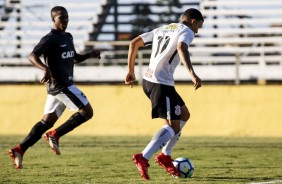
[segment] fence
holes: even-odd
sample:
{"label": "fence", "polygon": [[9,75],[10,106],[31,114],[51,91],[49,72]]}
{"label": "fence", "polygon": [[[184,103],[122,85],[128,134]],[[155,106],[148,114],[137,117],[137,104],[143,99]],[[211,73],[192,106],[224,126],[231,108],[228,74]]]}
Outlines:
{"label": "fence", "polygon": [[[281,9],[282,5],[282,0],[274,0],[267,2],[263,0],[256,0],[256,4],[251,0],[202,0],[200,3],[200,10],[205,17],[204,28],[200,29],[189,50],[194,68],[197,73],[203,80],[208,82],[221,81],[232,81],[236,84],[240,84],[241,81],[282,81],[282,13]],[[0,82],[38,82],[42,75],[41,71],[31,66],[26,57],[34,45],[38,40],[37,36],[41,35],[41,28],[47,24],[44,20],[40,21],[43,15],[47,16],[46,12],[36,16],[38,20],[29,22],[21,21],[21,25],[34,27],[34,30],[30,29],[26,31],[20,30],[10,32],[0,28],[0,41],[1,51],[0,56],[5,52],[7,55],[15,53],[8,50],[21,44],[21,47],[15,52],[24,58],[6,57],[0,57]],[[104,49],[101,60],[93,59],[88,61],[84,64],[76,66],[75,71],[75,80],[79,82],[123,82],[127,69],[126,65],[127,61],[127,53],[129,41],[107,41],[105,42],[89,41],[85,38],[77,42],[75,40],[76,45],[84,45],[81,47],[93,46],[97,49]],[[149,62],[150,50],[140,50],[136,62],[136,75],[139,82],[141,82],[142,76]],[[175,81],[185,81],[189,80],[189,74],[181,64],[175,72]],[[98,18],[91,14],[91,20],[70,22],[70,25],[78,26],[89,26]],[[70,8],[77,9],[71,3],[67,6],[70,10],[70,16],[79,18],[88,16],[86,9],[84,13],[72,12]],[[74,36],[81,37],[90,33],[78,29],[70,29]],[[81,7],[88,8],[91,6],[95,7],[95,11],[99,12],[102,6],[100,1],[100,5],[94,4],[82,4]],[[10,35],[14,36],[29,35],[28,39],[9,39]],[[5,26],[18,27],[17,23],[9,24],[4,22],[0,22],[0,27]],[[20,14],[30,16],[28,12],[24,13]],[[10,15],[16,18],[20,15]],[[116,49],[123,47],[123,50]],[[84,49],[78,49],[79,52]]]}
{"label": "fence", "polygon": [[[282,80],[282,61],[281,52],[282,48],[279,46],[266,46],[269,42],[273,43],[275,40],[257,39],[256,41],[252,40],[241,39],[239,43],[252,43],[252,47],[242,47],[234,46],[217,48],[195,47],[191,47],[189,50],[194,68],[203,81],[234,81],[235,84],[240,84],[240,81],[255,81]],[[119,51],[102,51],[101,56],[101,60],[95,59],[91,59],[84,64],[79,65],[75,67],[75,80],[79,82],[123,82],[127,69],[127,50],[123,50]],[[1,60],[3,67],[0,67],[0,81],[3,82],[7,81],[24,82],[38,82],[42,74],[40,70],[31,66],[31,65],[25,58],[17,59],[13,59]],[[136,76],[139,83],[142,81],[142,76],[149,62],[150,50],[139,50],[136,62]],[[175,76],[175,81],[190,81],[188,72],[182,64],[176,69]],[[116,46],[125,46],[130,43],[127,41],[117,42],[108,42],[106,43]],[[104,42],[87,42],[86,44],[93,44],[97,46],[105,44]],[[20,67],[6,67],[4,66],[13,63],[16,65],[23,65]],[[280,43],[282,40],[276,39],[275,42]],[[234,43],[233,40],[229,40],[229,43]],[[197,39],[202,43],[201,39],[196,38],[195,43]],[[226,40],[221,40],[223,41],[227,43]]]}

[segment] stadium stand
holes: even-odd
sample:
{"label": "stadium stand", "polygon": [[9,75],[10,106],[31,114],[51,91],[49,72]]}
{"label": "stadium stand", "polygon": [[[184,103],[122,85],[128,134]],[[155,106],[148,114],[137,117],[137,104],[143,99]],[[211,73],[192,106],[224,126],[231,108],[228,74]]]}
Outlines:
{"label": "stadium stand", "polygon": [[[3,21],[1,18],[0,26],[2,29],[0,33],[1,41],[1,57],[11,57],[15,56],[22,57],[26,57],[31,50],[43,35],[47,33],[52,26],[52,23],[50,19],[50,9],[54,6],[59,4],[57,3],[52,3],[42,0],[37,0],[36,2],[29,0],[16,1],[12,0],[2,0],[0,7],[0,16],[5,18]],[[67,30],[72,33],[76,42],[76,48],[80,51],[84,51],[84,41],[88,40],[88,33],[93,31],[92,23],[96,21],[97,15],[102,10],[102,6],[105,2],[101,0],[91,1],[86,1],[82,3],[77,0],[69,3],[60,3],[60,5],[64,6],[68,9],[71,19]],[[10,13],[6,13],[5,9],[9,9]],[[19,49],[14,49],[15,45]]]}
{"label": "stadium stand", "polygon": [[[179,17],[184,10],[190,7],[199,8],[205,17],[204,27],[200,30],[189,51],[196,70],[203,80],[207,82],[233,82],[237,84],[244,82],[273,81],[282,82],[282,10],[282,0],[273,0],[268,2],[257,0],[255,4],[252,0],[209,0],[175,1],[176,3],[168,5],[164,3],[149,1],[133,1],[129,3],[124,0],[89,0],[81,1],[75,0],[70,3],[60,3],[69,10],[70,20],[68,31],[73,34],[78,52],[84,52],[92,48],[102,50],[102,60],[89,60],[84,64],[76,67],[75,79],[79,82],[122,82],[127,69],[126,64],[127,51],[129,42],[135,32],[133,26],[155,26],[170,22],[160,17],[171,17],[175,14]],[[31,67],[26,58],[36,43],[51,27],[49,11],[52,6],[57,5],[56,1],[52,3],[40,0],[35,3],[30,0],[0,0],[0,82],[37,82],[42,74],[38,69]],[[136,72],[139,81],[149,61],[150,50],[144,49],[139,52],[137,62],[139,66]],[[175,77],[176,81],[187,81],[188,75],[184,67],[180,66],[176,69]],[[140,23],[135,19],[141,16],[147,20]],[[136,8],[143,7],[143,14],[138,14]],[[174,18],[175,22],[180,19]]]}

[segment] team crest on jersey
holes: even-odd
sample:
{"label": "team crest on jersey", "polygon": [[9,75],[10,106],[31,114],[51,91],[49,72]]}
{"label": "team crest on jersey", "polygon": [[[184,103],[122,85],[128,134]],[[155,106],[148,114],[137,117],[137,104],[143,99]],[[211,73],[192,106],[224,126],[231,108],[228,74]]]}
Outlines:
{"label": "team crest on jersey", "polygon": [[173,23],[171,24],[170,24],[166,26],[165,26],[164,30],[176,30],[178,28],[178,24]]}
{"label": "team crest on jersey", "polygon": [[181,113],[181,109],[179,105],[176,105],[175,108],[175,114],[179,116]]}

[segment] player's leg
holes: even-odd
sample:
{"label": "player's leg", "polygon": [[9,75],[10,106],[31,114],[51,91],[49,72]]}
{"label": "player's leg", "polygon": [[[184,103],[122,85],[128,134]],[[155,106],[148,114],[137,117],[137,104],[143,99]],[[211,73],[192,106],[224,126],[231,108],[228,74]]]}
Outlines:
{"label": "player's leg", "polygon": [[45,132],[52,127],[57,120],[58,119],[55,113],[50,113],[52,114],[48,114],[48,118],[47,119],[47,115],[44,115],[43,119],[34,125],[30,132],[27,136],[20,144],[21,147],[24,153],[29,147],[30,147],[34,145],[42,136],[44,132]]}
{"label": "player's leg", "polygon": [[[138,169],[139,172],[143,180],[149,180],[150,178],[148,174],[148,169],[150,166],[148,162],[148,159],[144,158],[143,153],[138,153],[133,155],[132,159],[134,163]],[[144,94],[145,92],[146,96],[150,99],[151,94],[153,87],[154,89],[155,84],[147,81],[143,79],[143,83],[142,83]]]}
{"label": "player's leg", "polygon": [[164,146],[165,146],[168,141],[175,135],[175,131],[177,133],[179,130],[179,125],[180,121],[178,120],[165,120],[165,124],[153,137],[150,142],[142,152],[145,159],[146,158],[148,161],[152,156],[155,153]]}
{"label": "player's leg", "polygon": [[[58,119],[62,114],[64,111],[66,107],[64,103],[63,103],[55,97],[57,96],[49,95],[44,109],[44,114],[43,119],[46,123],[47,122],[53,126]],[[60,153],[59,148],[59,143],[57,137],[54,135],[48,135],[45,133],[43,137],[44,137],[46,141],[48,141],[50,146],[55,153]]]}
{"label": "player's leg", "polygon": [[164,146],[165,146],[168,141],[175,136],[175,132],[177,133],[179,130],[179,125],[180,121],[178,120],[165,120],[165,124],[153,137],[150,142],[142,152],[145,159],[146,158],[148,160],[151,158],[154,153],[155,153]]}
{"label": "player's leg", "polygon": [[9,154],[10,156],[13,160],[15,167],[18,169],[22,168],[22,164],[23,156],[26,150],[30,147],[34,145],[41,137],[43,133],[52,127],[51,125],[47,123],[43,120],[41,120],[34,125],[29,133],[21,143],[17,146],[9,150]]}
{"label": "player's leg", "polygon": [[60,154],[59,147],[59,138],[68,133],[80,125],[93,117],[93,110],[89,102],[84,94],[74,85],[73,85],[63,90],[58,94],[56,96],[57,100],[58,99],[65,104],[68,108],[77,112],[72,115],[67,121],[60,126],[54,130],[50,131],[45,134],[45,138],[47,138],[51,147],[55,152],[55,153],[59,155]]}
{"label": "player's leg", "polygon": [[78,112],[74,113],[68,120],[59,127],[56,130],[58,136],[60,137],[68,133],[83,123],[87,121],[93,117],[93,110],[89,102],[84,94],[74,85],[73,85],[62,91],[62,92],[58,97],[63,101],[65,102],[66,106],[72,110],[77,111],[78,109]]}
{"label": "player's leg", "polygon": [[[167,126],[172,129],[174,133],[171,137],[167,137],[166,142],[159,148],[163,148],[175,135],[179,134],[180,130],[181,114],[181,105],[184,104],[179,97],[174,87],[168,86],[161,86],[162,91],[161,93],[165,94],[165,105],[161,104],[159,105],[158,109],[159,117],[163,118],[166,117],[165,125],[163,126]],[[162,153],[155,157],[155,161],[160,165],[169,173],[175,176],[179,176],[179,172],[177,170],[174,166],[170,155],[165,155]]]}
{"label": "player's leg", "polygon": [[[175,136],[169,140],[165,146],[163,147],[162,152],[155,157],[155,161],[161,165],[166,171],[174,175],[175,176],[179,176],[179,174],[174,174],[177,173],[177,172],[175,168],[172,163],[172,156],[171,158],[172,148],[174,147],[178,140],[181,134],[182,129],[186,123],[190,116],[190,114],[187,107],[185,105],[181,106],[181,119],[179,123],[179,128],[179,132],[175,134]],[[177,126],[178,128],[178,125],[176,125]]]}
{"label": "player's leg", "polygon": [[[174,166],[172,162],[173,160],[170,155],[166,155],[161,152],[161,153],[156,156],[155,158],[155,162],[156,162],[161,166],[169,173],[177,177],[179,176],[179,172],[178,171]],[[169,120],[167,121],[166,121],[164,126],[169,126],[174,130],[175,134],[170,137],[163,146],[159,147],[161,148],[166,145],[167,145],[169,141],[175,137],[176,134],[177,136],[180,131],[180,120]]]}
{"label": "player's leg", "polygon": [[162,152],[164,155],[168,155],[171,156],[172,154],[172,150],[175,145],[179,139],[181,135],[182,130],[186,123],[190,117],[190,114],[188,108],[187,109],[186,105],[182,105],[184,106],[181,106],[181,114],[180,127],[180,131],[176,134],[175,135],[172,139],[168,141],[166,145],[163,147]]}
{"label": "player's leg", "polygon": [[[59,138],[56,134],[55,132],[49,131],[53,133],[45,133],[43,136],[45,139],[49,144],[52,150],[58,155],[60,155],[59,142]],[[45,114],[43,119],[47,122],[51,122],[55,120],[52,118],[56,118],[58,119],[61,115],[63,112],[65,108],[64,104],[62,103],[58,100],[57,101],[61,103],[61,105],[63,108],[63,110],[59,113],[55,111],[56,112],[50,112],[52,113]]]}
{"label": "player's leg", "polygon": [[[150,98],[152,105],[152,118],[160,118],[165,119],[165,125],[154,135],[152,139],[142,152],[142,153],[138,155],[142,155],[143,159],[148,161],[152,156],[156,152],[160,149],[179,131],[180,115],[180,106],[177,106],[173,99],[175,90],[174,87],[157,84],[152,83],[145,81],[143,84],[143,88],[146,95]],[[177,170],[174,168],[171,160],[168,160],[171,162],[169,169],[167,167],[166,170],[171,173],[175,175],[179,175]]]}
{"label": "player's leg", "polygon": [[63,111],[64,107],[62,103],[61,105],[53,96],[49,95],[48,94],[45,106],[43,119],[35,124],[32,128],[28,135],[25,138],[19,145],[14,148],[10,149],[9,152],[10,156],[13,160],[16,168],[21,168],[22,166],[23,155],[28,148],[32,146],[41,138],[42,134],[53,126],[56,121],[57,121],[58,117],[56,113],[51,110],[54,109],[60,109],[60,111]]}
{"label": "player's leg", "polygon": [[83,123],[87,121],[91,118],[92,118],[93,114],[91,116],[91,113],[87,113],[87,111],[92,111],[88,109],[92,109],[91,105],[89,103],[86,105],[81,109],[77,112],[72,115],[67,121],[57,128],[55,129],[56,133],[59,137],[61,137],[66,134],[73,130],[74,129],[79,126]]}
{"label": "player's leg", "polygon": [[[149,165],[148,162],[154,153],[156,152],[164,146],[175,134],[174,130],[168,123],[162,127],[153,137],[149,143],[141,153],[133,155],[133,160],[138,168],[142,178],[145,179],[149,179],[148,170]],[[164,121],[168,121],[170,120],[166,120]],[[177,123],[179,124],[179,120]],[[178,173],[174,174],[177,175]]]}

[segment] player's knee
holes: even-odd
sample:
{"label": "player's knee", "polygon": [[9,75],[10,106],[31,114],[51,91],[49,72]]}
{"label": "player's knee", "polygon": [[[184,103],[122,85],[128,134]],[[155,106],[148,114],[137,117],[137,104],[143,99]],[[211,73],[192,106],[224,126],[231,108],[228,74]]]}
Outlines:
{"label": "player's knee", "polygon": [[173,127],[174,133],[177,134],[180,132],[180,126],[175,126],[177,127]]}
{"label": "player's knee", "polygon": [[85,119],[89,120],[90,119],[94,116],[93,110],[91,111],[84,112],[86,111],[82,112],[80,112],[85,118]]}
{"label": "player's knee", "polygon": [[191,116],[189,111],[188,111],[187,107],[185,108],[183,108],[181,112],[181,120],[184,121],[188,121],[190,117]]}
{"label": "player's knee", "polygon": [[42,119],[41,121],[43,125],[44,124],[50,128],[52,128],[58,119],[58,117],[56,113],[57,112],[53,112],[55,113],[45,114]]}
{"label": "player's knee", "polygon": [[86,116],[90,119],[94,116],[94,113],[92,108],[91,110],[87,112]]}
{"label": "player's knee", "polygon": [[171,121],[171,128],[173,129],[175,134],[179,133],[180,129],[180,122],[178,121]]}
{"label": "player's knee", "polygon": [[89,105],[85,106],[82,110],[81,108],[80,113],[84,116],[88,118],[86,119],[91,119],[94,115],[93,108]]}
{"label": "player's knee", "polygon": [[188,112],[181,114],[181,120],[184,121],[188,121],[190,117],[191,116],[189,112]]}

